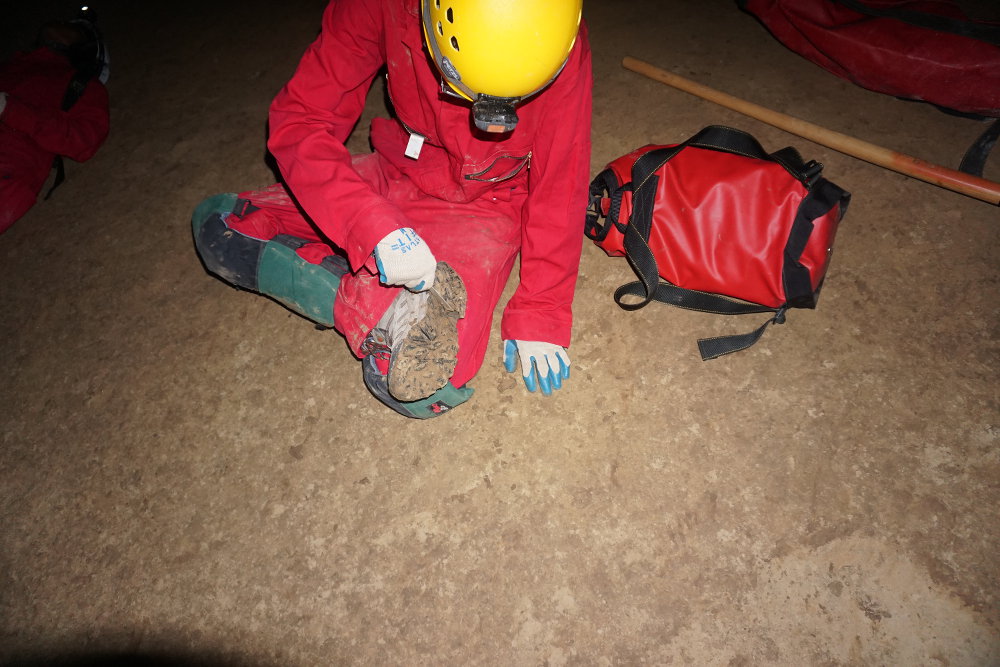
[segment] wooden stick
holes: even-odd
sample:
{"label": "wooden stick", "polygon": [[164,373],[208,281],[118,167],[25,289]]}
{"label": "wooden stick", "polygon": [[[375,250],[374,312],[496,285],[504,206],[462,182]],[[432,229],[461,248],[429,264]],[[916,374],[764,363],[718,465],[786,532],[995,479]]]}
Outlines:
{"label": "wooden stick", "polygon": [[622,62],[625,68],[675,88],[710,101],[835,150],[871,163],[996,205],[1000,205],[1000,184],[884,148],[755,104],[715,90],[631,57],[625,57]]}

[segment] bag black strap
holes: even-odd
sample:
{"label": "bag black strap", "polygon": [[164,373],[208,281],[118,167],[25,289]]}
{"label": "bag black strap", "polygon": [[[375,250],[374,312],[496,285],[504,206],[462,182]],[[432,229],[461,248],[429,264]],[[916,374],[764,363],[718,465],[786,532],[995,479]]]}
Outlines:
{"label": "bag black strap", "polygon": [[1000,137],[1000,119],[996,119],[990,126],[969,148],[963,157],[959,167],[960,171],[982,178],[987,160],[994,146]]}
{"label": "bag black strap", "polygon": [[[660,278],[656,259],[649,246],[658,180],[657,171],[689,145],[778,163],[810,191],[798,213],[785,249],[783,276],[787,295],[795,295],[796,306],[811,306],[808,300],[813,298],[809,273],[798,261],[814,226],[811,221],[838,203],[846,208],[846,193],[819,176],[823,166],[815,162],[805,163],[797,151],[790,147],[768,154],[751,134],[723,126],[709,126],[681,144],[647,152],[636,160],[632,170],[633,202],[631,221],[625,230],[623,242],[627,259],[640,280],[621,286],[614,294],[615,302],[624,310],[638,310],[653,300],[692,310],[716,314],[732,315],[770,312],[775,315],[751,333],[698,340],[703,361],[748,348],[758,341],[769,324],[784,324],[788,303],[778,308],[736,300],[720,295],[690,290],[673,285]],[[638,303],[625,303],[622,298],[630,295],[642,298]]]}
{"label": "bag black strap", "polygon": [[[775,315],[753,332],[698,340],[699,351],[703,360],[709,360],[750,347],[762,336],[768,325],[784,323],[787,306],[775,309],[758,304],[740,301],[720,295],[681,288],[661,280],[657,286],[652,299],[667,304],[691,310],[713,314],[736,315],[760,313],[773,313]],[[615,291],[615,299],[621,307],[628,309],[620,300],[625,295],[644,296],[644,285],[637,281],[622,286]]]}
{"label": "bag black strap", "polygon": [[[605,169],[590,183],[588,207],[584,228],[584,235],[596,242],[604,241],[608,234],[612,225],[617,225],[624,234],[624,229],[619,220],[623,193],[632,189],[630,183],[619,186],[617,177],[611,169]],[[608,200],[608,211],[603,210],[605,200]],[[602,217],[606,219],[604,224],[599,223]]]}
{"label": "bag black strap", "polygon": [[857,0],[833,0],[838,4],[842,5],[858,13],[874,17],[895,19],[915,26],[931,30],[946,32],[979,40],[993,45],[1000,46],[1000,25],[977,21],[957,19],[935,14],[896,7],[873,7]]}
{"label": "bag black strap", "polygon": [[[87,85],[94,75],[92,71],[86,70],[78,70],[71,79],[65,92],[61,105],[61,111],[69,111],[83,95]],[[55,155],[52,167],[55,171],[55,177],[52,185],[43,199],[47,201],[53,193],[65,180],[65,169],[62,155]]]}

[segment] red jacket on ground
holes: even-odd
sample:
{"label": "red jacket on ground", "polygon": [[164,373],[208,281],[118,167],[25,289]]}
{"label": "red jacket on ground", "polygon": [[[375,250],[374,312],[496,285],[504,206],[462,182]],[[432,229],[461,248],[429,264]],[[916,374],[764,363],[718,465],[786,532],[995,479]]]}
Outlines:
{"label": "red jacket on ground", "polygon": [[[321,36],[305,53],[293,78],[278,95],[270,108],[270,148],[293,194],[322,232],[346,252],[355,271],[367,262],[377,242],[394,229],[410,226],[400,209],[376,193],[351,168],[351,158],[344,144],[361,114],[371,82],[383,66],[396,120],[376,119],[371,125],[372,146],[430,197],[460,205],[474,201],[493,200],[522,222],[520,284],[504,312],[501,335],[508,339],[537,340],[568,346],[572,321],[571,308],[581,251],[589,175],[592,83],[589,45],[584,26],[562,72],[550,86],[516,108],[520,120],[513,133],[494,138],[473,131],[469,106],[441,93],[439,75],[424,48],[419,0],[335,0],[326,8]],[[426,138],[418,160],[404,157],[409,133],[403,125]],[[501,177],[527,165],[527,195]]]}
{"label": "red jacket on ground", "polygon": [[89,82],[82,96],[69,111],[61,111],[61,104],[75,70],[65,57],[45,47],[33,51],[19,54],[0,66],[0,92],[7,92],[6,107],[0,115],[0,189],[3,201],[0,213],[0,233],[32,206],[48,177],[55,155],[62,155],[81,162],[91,158],[107,137],[109,129],[109,106],[106,88],[96,80]]}

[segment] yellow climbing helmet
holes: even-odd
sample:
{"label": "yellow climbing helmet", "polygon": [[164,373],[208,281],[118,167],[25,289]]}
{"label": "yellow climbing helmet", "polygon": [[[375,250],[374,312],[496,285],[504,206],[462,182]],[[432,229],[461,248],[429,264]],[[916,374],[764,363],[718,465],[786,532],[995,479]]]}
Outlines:
{"label": "yellow climbing helmet", "polygon": [[473,116],[477,127],[488,132],[509,132],[518,123],[514,105],[544,88],[559,74],[576,40],[582,13],[582,0],[422,0],[422,15],[425,41],[443,79],[442,89],[473,102]]}

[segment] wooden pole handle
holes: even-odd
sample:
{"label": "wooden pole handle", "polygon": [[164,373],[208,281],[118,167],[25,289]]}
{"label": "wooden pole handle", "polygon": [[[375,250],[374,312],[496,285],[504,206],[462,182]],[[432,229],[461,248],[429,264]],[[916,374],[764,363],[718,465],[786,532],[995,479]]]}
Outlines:
{"label": "wooden pole handle", "polygon": [[758,105],[713,89],[634,58],[626,56],[621,63],[625,68],[665,84],[715,103],[835,150],[871,163],[996,205],[1000,205],[1000,184],[959,171],[938,165],[885,148]]}

